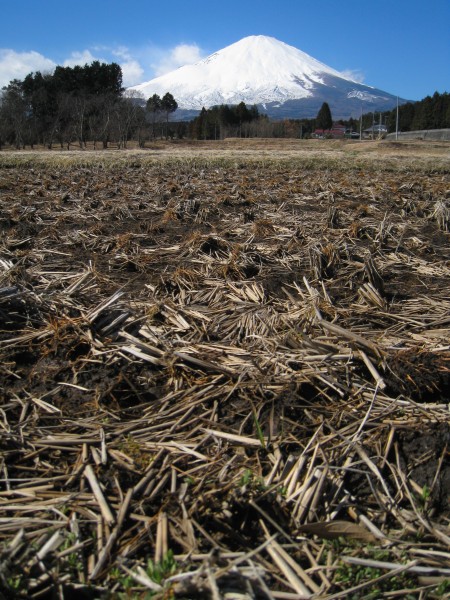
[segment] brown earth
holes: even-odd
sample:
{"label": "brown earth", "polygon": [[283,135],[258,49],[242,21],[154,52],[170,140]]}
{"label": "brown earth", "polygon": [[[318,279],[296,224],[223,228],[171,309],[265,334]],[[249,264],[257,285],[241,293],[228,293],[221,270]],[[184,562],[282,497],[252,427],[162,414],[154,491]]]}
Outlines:
{"label": "brown earth", "polygon": [[[361,592],[377,598],[406,587],[405,597],[431,597],[445,587],[450,509],[449,406],[450,340],[449,145],[444,143],[381,143],[227,140],[222,142],[156,143],[144,151],[0,152],[0,388],[2,471],[0,486],[0,587],[6,597],[144,597],[152,591],[148,580],[166,585],[154,597],[220,598],[238,591],[250,598],[328,598],[365,582]],[[379,558],[399,566],[413,559],[430,572],[407,571],[395,585],[392,579],[370,582],[387,571],[370,563]],[[348,557],[369,561],[366,566],[348,566]]]}

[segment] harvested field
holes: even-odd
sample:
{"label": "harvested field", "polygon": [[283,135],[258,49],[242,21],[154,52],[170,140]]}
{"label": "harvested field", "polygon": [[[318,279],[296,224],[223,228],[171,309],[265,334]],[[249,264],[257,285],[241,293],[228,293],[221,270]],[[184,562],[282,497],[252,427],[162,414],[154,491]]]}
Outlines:
{"label": "harvested field", "polygon": [[147,152],[0,152],[0,598],[169,599],[232,599],[443,598],[450,592],[450,170],[448,144],[315,144],[230,141],[216,144],[156,145]]}

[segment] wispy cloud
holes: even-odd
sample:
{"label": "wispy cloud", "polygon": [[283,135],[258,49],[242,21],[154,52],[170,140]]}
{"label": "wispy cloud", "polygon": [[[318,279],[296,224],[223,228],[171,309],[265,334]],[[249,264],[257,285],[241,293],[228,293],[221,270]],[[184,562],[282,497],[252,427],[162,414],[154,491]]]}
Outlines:
{"label": "wispy cloud", "polygon": [[112,51],[112,54],[119,59],[118,62],[122,69],[124,87],[128,87],[139,84],[143,81],[144,73],[144,69],[140,63],[132,54],[128,48],[122,46]]}
{"label": "wispy cloud", "polygon": [[83,66],[86,64],[89,64],[95,61],[106,62],[110,62],[105,58],[94,55],[89,49],[85,49],[81,51],[73,51],[69,57],[63,61],[63,66],[68,67],[73,67],[78,65]]}
{"label": "wispy cloud", "polygon": [[155,76],[159,76],[185,65],[196,63],[204,57],[204,54],[198,45],[194,44],[180,44],[165,51],[160,51],[159,59],[152,62],[151,66],[153,69]]}
{"label": "wispy cloud", "polygon": [[363,83],[365,79],[365,75],[364,74],[361,70],[357,69],[347,69],[343,71],[342,70],[341,74],[343,78],[349,79],[357,83]]}

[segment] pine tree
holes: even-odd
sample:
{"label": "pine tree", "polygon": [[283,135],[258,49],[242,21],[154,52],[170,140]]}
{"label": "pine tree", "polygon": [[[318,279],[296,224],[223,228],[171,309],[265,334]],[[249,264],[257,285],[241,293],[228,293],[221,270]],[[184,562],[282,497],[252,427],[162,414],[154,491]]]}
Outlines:
{"label": "pine tree", "polygon": [[171,93],[167,92],[163,97],[160,102],[161,110],[165,113],[166,117],[166,140],[168,136],[168,131],[169,115],[174,112],[175,112],[178,107],[178,105],[176,101]]}
{"label": "pine tree", "polygon": [[324,102],[317,115],[316,120],[316,127],[323,130],[323,131],[331,129],[333,123],[332,118],[331,112],[328,103]]}

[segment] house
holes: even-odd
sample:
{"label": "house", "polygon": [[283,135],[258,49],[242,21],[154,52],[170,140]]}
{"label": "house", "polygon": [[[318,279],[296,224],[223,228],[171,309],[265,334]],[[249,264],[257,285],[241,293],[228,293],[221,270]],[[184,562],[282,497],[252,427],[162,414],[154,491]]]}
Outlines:
{"label": "house", "polygon": [[363,131],[363,137],[367,139],[379,139],[384,138],[387,134],[387,126],[384,124],[376,124],[364,130]]}
{"label": "house", "polygon": [[327,130],[321,129],[317,129],[312,133],[312,137],[320,139],[323,138],[330,138],[337,139],[344,138],[347,131],[346,127],[338,123],[334,123],[331,129]]}

